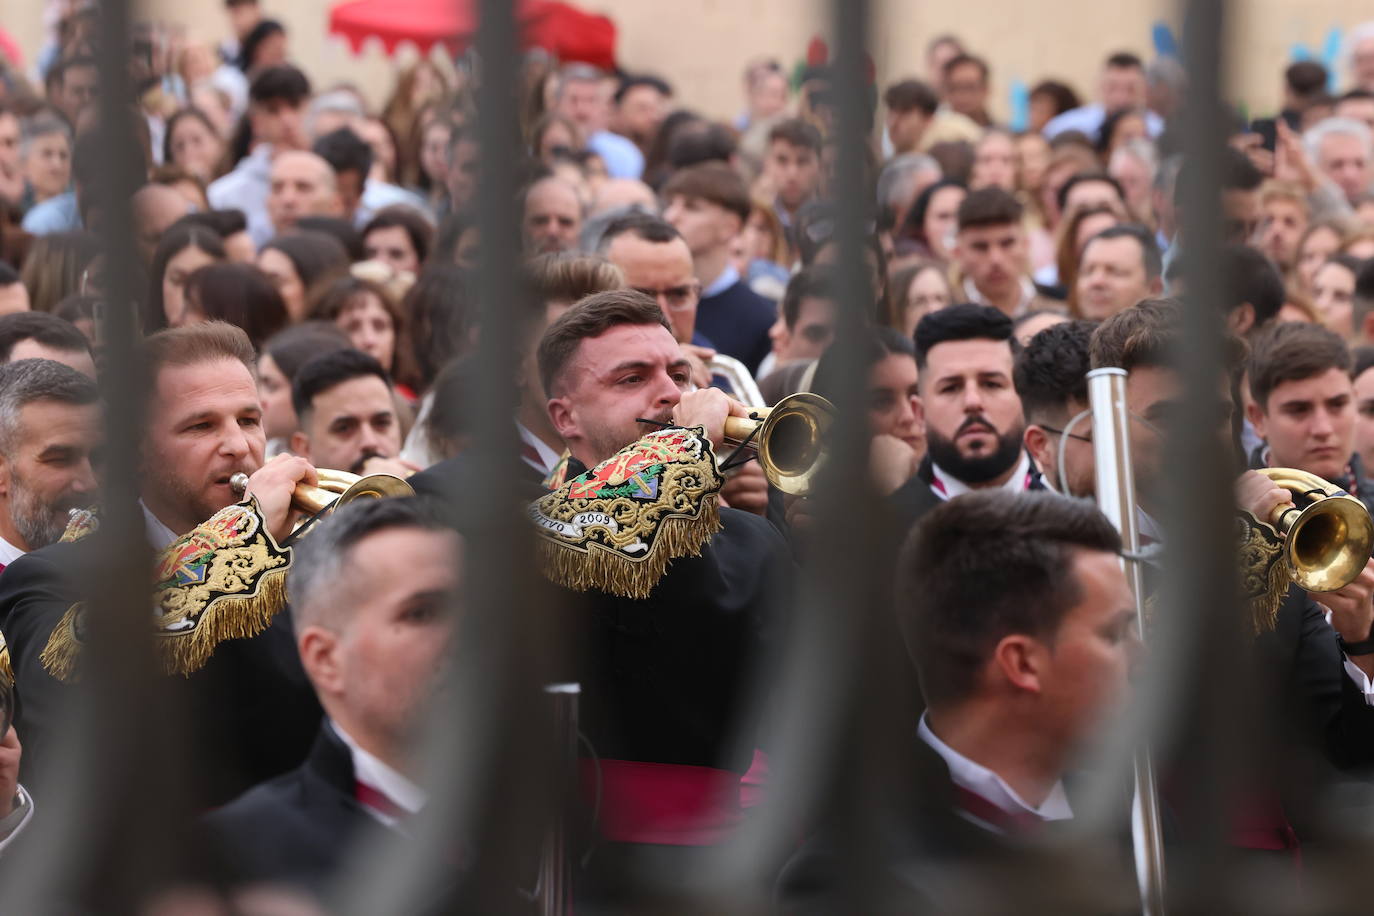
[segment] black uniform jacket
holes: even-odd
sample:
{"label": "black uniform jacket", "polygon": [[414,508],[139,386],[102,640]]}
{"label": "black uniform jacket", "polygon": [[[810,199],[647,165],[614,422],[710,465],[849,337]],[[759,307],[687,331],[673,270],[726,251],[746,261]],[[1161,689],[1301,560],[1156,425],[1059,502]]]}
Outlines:
{"label": "black uniform jacket", "polygon": [[332,877],[356,842],[369,831],[386,830],[355,798],[355,777],[350,750],[327,723],[320,728],[306,761],[295,769],[259,785],[203,818],[203,825],[217,847],[231,883],[282,882],[319,890]]}
{"label": "black uniform jacket", "polygon": [[[226,640],[218,645],[208,663],[188,677],[167,676],[167,689],[180,692],[186,714],[182,729],[189,744],[192,801],[203,807],[221,804],[254,784],[297,766],[307,754],[322,713],[298,658],[289,612],[283,608],[264,631],[250,638]],[[75,543],[59,543],[23,556],[0,573],[0,629],[8,644],[16,680],[18,707],[15,725],[23,743],[22,779],[40,801],[44,790],[46,756],[77,689],[51,676],[38,659],[63,615],[75,603],[86,598],[83,571],[91,567],[93,545],[90,539]],[[153,625],[151,596],[148,625]]]}

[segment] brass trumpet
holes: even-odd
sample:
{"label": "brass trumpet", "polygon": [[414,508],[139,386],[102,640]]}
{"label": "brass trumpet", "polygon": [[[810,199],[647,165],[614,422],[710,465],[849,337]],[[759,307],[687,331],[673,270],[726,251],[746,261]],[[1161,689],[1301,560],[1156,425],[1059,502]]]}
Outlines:
{"label": "brass trumpet", "polygon": [[727,417],[724,426],[725,442],[737,445],[746,444],[757,451],[761,468],[771,484],[784,493],[802,496],[809,494],[827,455],[824,438],[835,415],[834,405],[824,397],[808,392],[802,392],[783,398],[774,408],[752,407],[748,418]]}
{"label": "brass trumpet", "polygon": [[[328,508],[330,512],[357,499],[370,499],[413,496],[415,490],[404,480],[391,474],[379,474],[360,476],[344,471],[320,468],[316,470],[318,485],[298,483],[293,493],[292,507],[307,517],[313,517]],[[231,476],[230,487],[240,495],[245,493],[249,476],[241,472]]]}
{"label": "brass trumpet", "polygon": [[1284,536],[1284,557],[1292,580],[1305,590],[1316,592],[1335,591],[1354,581],[1370,559],[1374,541],[1374,523],[1363,503],[1325,480],[1309,473],[1291,468],[1267,468],[1259,471],[1277,485],[1292,492],[1294,505],[1278,507],[1268,521]]}

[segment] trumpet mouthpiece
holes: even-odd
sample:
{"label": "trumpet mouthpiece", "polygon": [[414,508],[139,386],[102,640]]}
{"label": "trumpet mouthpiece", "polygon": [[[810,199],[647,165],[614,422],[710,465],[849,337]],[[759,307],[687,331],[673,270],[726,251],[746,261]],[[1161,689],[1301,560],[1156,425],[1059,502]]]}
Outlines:
{"label": "trumpet mouthpiece", "polygon": [[246,492],[248,480],[248,475],[242,472],[238,472],[231,476],[229,480],[229,485],[237,494],[241,495]]}

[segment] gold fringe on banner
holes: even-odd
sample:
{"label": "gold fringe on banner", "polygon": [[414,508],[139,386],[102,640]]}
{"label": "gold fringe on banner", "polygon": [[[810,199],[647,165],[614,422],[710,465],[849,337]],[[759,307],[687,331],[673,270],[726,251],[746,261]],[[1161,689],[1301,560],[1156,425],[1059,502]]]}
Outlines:
{"label": "gold fringe on banner", "polygon": [[647,598],[674,558],[698,555],[721,526],[716,496],[723,482],[703,430],[671,428],[652,432],[589,471],[575,477],[530,505],[528,512],[540,535],[538,558],[545,576],[556,584],[578,591],[594,589],[629,598]]}
{"label": "gold fringe on banner", "polygon": [[[163,672],[188,676],[205,665],[218,645],[228,639],[247,638],[262,632],[286,603],[286,577],[291,561],[291,551],[278,546],[265,527],[255,500],[229,506],[167,548],[158,556],[152,599],[154,603],[153,632],[157,641],[156,650]],[[46,670],[58,680],[73,681],[85,631],[85,604],[81,602],[70,607],[51,635],[39,659]]]}

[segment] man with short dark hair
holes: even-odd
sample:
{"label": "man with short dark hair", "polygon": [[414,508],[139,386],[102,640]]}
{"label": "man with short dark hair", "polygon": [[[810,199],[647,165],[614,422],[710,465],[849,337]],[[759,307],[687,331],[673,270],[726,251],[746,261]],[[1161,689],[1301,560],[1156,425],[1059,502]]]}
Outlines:
{"label": "man with short dark hair", "polygon": [[65,364],[92,379],[97,375],[89,341],[73,324],[48,313],[27,311],[0,316],[0,363],[7,363],[28,359],[50,360]]}
{"label": "man with short dark hair", "polygon": [[673,88],[662,78],[647,74],[639,74],[623,78],[613,97],[614,104],[613,127],[616,133],[633,141],[643,153],[647,154],[655,139],[673,98]]}
{"label": "man with short dark hair", "polygon": [[66,120],[74,131],[84,110],[95,103],[99,94],[99,75],[95,58],[87,56],[74,56],[58,60],[50,67],[45,78],[45,88],[48,101]]}
{"label": "man with short dark hair", "polygon": [[[1274,321],[1286,298],[1283,280],[1274,264],[1258,250],[1248,245],[1229,243],[1221,247],[1219,264],[1215,268],[1222,278],[1222,297],[1218,302],[1229,332],[1244,339],[1251,339]],[[1186,262],[1176,261],[1170,266],[1169,283],[1186,294]]]}
{"label": "man with short dark hair", "polygon": [[820,184],[822,141],[819,131],[810,123],[799,118],[791,118],[779,122],[770,129],[763,168],[763,180],[774,196],[774,209],[784,227],[790,227],[798,210],[815,197]]}
{"label": "man with short dark hair", "polygon": [[[1138,55],[1128,52],[1118,52],[1110,55],[1104,63],[1098,83],[1098,100],[1063,113],[1050,120],[1042,131],[1049,140],[1066,131],[1078,131],[1089,137],[1096,137],[1107,114],[1124,109],[1145,109],[1147,102],[1147,82],[1144,64]],[[1147,129],[1151,137],[1157,137],[1163,130],[1163,121],[1158,114],[1147,109],[1144,113]]]}
{"label": "man with short dark hair", "polygon": [[993,121],[987,107],[990,90],[990,69],[983,59],[968,53],[960,53],[945,63],[942,72],[941,93],[945,103],[951,111],[968,118],[981,127],[991,126]]}
{"label": "man with short dark hair", "polygon": [[1365,473],[1358,455],[1354,454],[1355,398],[1351,372],[1351,355],[1345,342],[1337,335],[1321,326],[1303,323],[1281,323],[1256,338],[1246,367],[1251,399],[1246,413],[1263,445],[1248,457],[1252,467],[1291,467],[1311,473],[1369,501],[1374,500],[1374,493],[1360,494],[1358,483]]}
{"label": "man with short dark hair", "polygon": [[[315,139],[311,151],[329,167],[339,200],[339,213],[326,215],[338,215],[356,226],[365,225],[366,219],[359,223],[359,213],[373,162],[373,149],[350,128],[343,127]],[[278,234],[285,230],[278,226]]]}
{"label": "man with short dark hair", "polygon": [[[1105,721],[1129,699],[1131,677],[1142,656],[1133,598],[1120,561],[1121,537],[1092,503],[1045,493],[987,491],[965,495],[935,508],[907,540],[895,565],[895,619],[915,680],[891,687],[920,697],[886,697],[917,723],[889,736],[898,761],[866,777],[883,781],[868,788],[884,800],[865,843],[866,880],[887,912],[935,912],[955,891],[939,877],[1003,862],[1035,840],[1050,841],[1056,828],[1079,815],[1073,772]],[[851,901],[842,880],[843,848],[823,834],[812,839],[788,862],[781,883],[787,912],[842,913]],[[1109,856],[1094,866],[1124,872],[1109,879],[1129,884],[1125,856],[1114,864]]]}
{"label": "man with short dark hair", "polygon": [[1022,219],[1024,209],[1012,194],[1000,188],[983,188],[970,193],[959,206],[956,242],[953,255],[958,271],[957,298],[995,307],[1011,318],[1036,309],[1060,310],[1061,306],[1041,294],[1029,274],[1029,245]]}
{"label": "man with short dark hair", "polygon": [[1063,219],[1070,219],[1076,212],[1093,207],[1106,207],[1123,215],[1128,211],[1124,192],[1119,182],[1105,171],[1083,171],[1073,175],[1058,188],[1056,202]]}
{"label": "man with short dark hair", "polygon": [[462,575],[458,536],[435,521],[417,499],[357,501],[327,518],[297,548],[288,583],[296,650],[326,716],[307,759],[299,768],[257,786],[204,818],[204,826],[225,854],[231,883],[284,882],[319,892],[336,876],[351,849],[372,836],[401,841],[407,834],[400,821],[419,813],[429,800],[420,778],[419,750],[426,713],[438,694],[459,620],[455,614]]}
{"label": "man with short dark hair", "polygon": [[0,366],[0,571],[26,553],[54,543],[66,529],[70,510],[90,508],[96,502],[95,456],[102,436],[95,384],[91,378],[63,364],[44,359],[25,359]]}
{"label": "man with short dark hair", "polygon": [[1334,111],[1334,117],[1357,120],[1365,124],[1374,132],[1374,92],[1364,89],[1356,88],[1348,91],[1337,99]]}
{"label": "man with short dark hair", "polygon": [[920,722],[918,755],[929,760],[931,773],[943,770],[953,787],[954,809],[985,831],[1013,835],[1032,825],[1075,816],[1062,779],[1108,711],[1127,700],[1130,676],[1141,655],[1135,603],[1121,566],[1119,534],[1093,504],[1042,494],[992,491],[967,495],[935,508],[908,543],[899,562],[899,619],[927,707]]}
{"label": "man with short dark hair", "polygon": [[800,360],[813,361],[819,358],[833,341],[836,319],[835,282],[832,270],[826,265],[817,265],[799,270],[789,281],[781,303],[782,330],[777,343],[778,367]]}
{"label": "man with short dark hair", "polygon": [[695,328],[701,286],[695,274],[691,250],[679,232],[668,222],[651,214],[634,211],[610,221],[601,237],[598,252],[623,272],[627,286],[646,294],[655,300],[669,320],[674,336],[681,343],[714,349],[713,343]]}
{"label": "man with short dark hair", "polygon": [[995,308],[965,303],[950,306],[922,317],[915,334],[921,398],[926,420],[928,449],[917,475],[893,494],[892,500],[903,531],[941,502],[972,490],[1003,488],[1014,492],[1043,488],[1040,475],[1023,446],[1025,424],[1022,406],[1013,383],[1015,349],[1010,318]]}
{"label": "man with short dark hair", "polygon": [[673,175],[660,192],[665,204],[664,219],[680,232],[692,253],[695,276],[702,289],[696,315],[696,325],[718,350],[742,362],[753,372],[771,349],[768,333],[777,317],[775,307],[745,284],[731,260],[732,248],[748,217],[751,202],[744,182],[730,166],[713,162],[690,167]]}
{"label": "man with short dark hair", "polygon": [[[1255,235],[1262,219],[1259,190],[1263,181],[1263,175],[1244,153],[1230,147],[1222,149],[1221,190],[1224,241],[1244,245]],[[1198,185],[1197,168],[1186,161],[1181,164],[1174,187],[1173,198],[1175,234],[1164,256],[1164,271],[1171,295],[1178,292],[1171,286],[1175,262],[1180,268],[1187,266],[1180,252],[1187,242],[1183,230],[1189,221],[1184,214],[1189,201],[1198,202],[1206,191]],[[1209,192],[1215,195],[1215,188]]]}
{"label": "man with short dark hair", "polygon": [[311,90],[308,78],[295,67],[283,64],[266,68],[254,77],[251,85],[247,118],[255,144],[251,153],[239,162],[232,171],[211,183],[207,189],[207,198],[213,208],[242,210],[247,217],[249,234],[257,247],[264,244],[275,234],[266,204],[271,188],[272,161],[278,153],[291,150],[305,150],[309,147],[302,118]]}
{"label": "man with short dark hair", "polygon": [[1085,319],[1100,321],[1136,304],[1143,299],[1160,295],[1163,288],[1161,255],[1152,234],[1143,226],[1124,224],[1109,228],[1092,237],[1083,247],[1078,268],[1076,298],[1077,313]]}
{"label": "man with short dark hair", "polygon": [[[717,389],[689,391],[689,366],[654,300],[631,289],[590,295],[553,322],[540,342],[539,363],[551,420],[571,452],[568,483],[532,506],[547,578],[571,588],[589,660],[578,678],[583,688],[582,727],[600,759],[601,833],[606,840],[603,881],[623,882],[620,844],[658,843],[661,855],[691,855],[691,848],[720,841],[737,818],[740,778],[751,766],[757,721],[738,693],[761,662],[766,626],[788,599],[787,548],[778,531],[762,518],[715,505],[718,478],[710,451],[721,442],[726,416],[744,416],[744,409]],[[672,542],[656,536],[656,526],[635,512],[617,519],[617,532],[636,531],[647,549],[633,548],[631,570],[616,556],[590,554],[576,544],[581,532],[556,521],[594,509],[615,494],[594,481],[624,479],[616,468],[635,474],[636,506],[652,505],[672,475],[685,468],[693,481],[689,489],[670,488],[679,501]],[[673,786],[702,789],[671,814],[645,802]],[[673,545],[700,545],[699,555],[680,553]],[[715,515],[722,526],[701,525]]]}
{"label": "man with short dark hair", "polygon": [[939,97],[932,88],[920,80],[908,79],[890,85],[884,92],[883,101],[887,108],[886,133],[892,145],[894,155],[918,152],[923,149],[922,140],[924,134],[939,107]]}
{"label": "man with short dark hair", "polygon": [[379,473],[407,474],[411,470],[396,462],[401,446],[401,432],[390,378],[375,358],[358,350],[343,349],[318,356],[303,365],[292,380],[292,401],[299,420],[299,428],[290,437],[291,451],[319,467],[343,470],[356,474]]}
{"label": "man with short dark hair", "polygon": [[24,313],[30,311],[30,301],[27,290],[21,281],[19,273],[6,263],[0,262],[0,316],[17,313]]}
{"label": "man with short dark hair", "polygon": [[1089,408],[1086,375],[1090,368],[1089,342],[1096,325],[1093,321],[1078,320],[1057,323],[1041,331],[1030,340],[1015,358],[1014,383],[1024,411],[1026,449],[1041,471],[1047,487],[1064,495],[1091,498],[1095,492],[1095,468],[1092,447],[1092,417],[1085,413]]}

